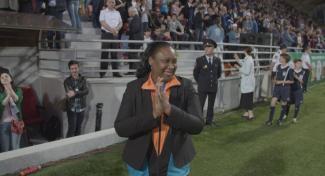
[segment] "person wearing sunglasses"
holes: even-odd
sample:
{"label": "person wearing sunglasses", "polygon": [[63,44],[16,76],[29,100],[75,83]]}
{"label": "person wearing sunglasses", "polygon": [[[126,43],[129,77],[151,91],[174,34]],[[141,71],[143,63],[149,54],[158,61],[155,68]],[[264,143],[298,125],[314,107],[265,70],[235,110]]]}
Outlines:
{"label": "person wearing sunglasses", "polygon": [[202,110],[203,110],[206,99],[208,97],[208,104],[206,120],[206,125],[212,125],[214,113],[214,105],[216,97],[218,86],[218,80],[221,76],[222,72],[222,66],[221,59],[215,56],[214,55],[214,50],[218,45],[211,39],[206,39],[203,43],[205,54],[202,56],[197,58],[193,72],[194,78],[198,85],[198,92]]}

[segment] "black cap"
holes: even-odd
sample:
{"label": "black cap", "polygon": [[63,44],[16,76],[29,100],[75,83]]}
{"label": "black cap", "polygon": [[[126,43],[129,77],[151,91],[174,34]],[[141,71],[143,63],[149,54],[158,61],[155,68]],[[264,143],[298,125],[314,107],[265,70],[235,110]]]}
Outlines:
{"label": "black cap", "polygon": [[215,49],[217,46],[217,44],[214,40],[210,39],[205,39],[203,42],[203,46],[205,47],[207,45],[213,45]]}
{"label": "black cap", "polygon": [[281,49],[286,49],[288,47],[284,44],[280,44],[280,49],[283,50]]}

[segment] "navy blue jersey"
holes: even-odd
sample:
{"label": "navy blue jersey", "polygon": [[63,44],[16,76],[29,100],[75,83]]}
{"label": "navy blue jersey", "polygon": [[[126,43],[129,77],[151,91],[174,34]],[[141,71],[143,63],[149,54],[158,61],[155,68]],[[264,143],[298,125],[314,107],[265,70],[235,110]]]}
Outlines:
{"label": "navy blue jersey", "polygon": [[294,82],[291,87],[292,90],[294,91],[299,90],[303,88],[303,86],[297,78],[302,79],[300,80],[304,80],[305,72],[302,68],[301,71],[297,72],[296,73],[296,69],[293,73],[294,75]]}
{"label": "navy blue jersey", "polygon": [[275,77],[276,81],[292,81],[294,80],[293,69],[290,68],[290,66],[285,66],[287,67],[282,68],[280,64],[277,68],[276,75]]}

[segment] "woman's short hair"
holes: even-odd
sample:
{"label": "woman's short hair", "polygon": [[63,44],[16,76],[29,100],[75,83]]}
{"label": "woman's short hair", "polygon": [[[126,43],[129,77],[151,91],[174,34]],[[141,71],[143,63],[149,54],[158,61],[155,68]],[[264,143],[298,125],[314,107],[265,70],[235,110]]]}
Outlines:
{"label": "woman's short hair", "polygon": [[243,50],[249,55],[252,55],[252,48],[251,47],[247,47]]}
{"label": "woman's short hair", "polygon": [[151,67],[149,63],[149,58],[152,57],[157,54],[157,53],[161,48],[170,47],[171,47],[171,44],[167,42],[163,41],[154,41],[156,42],[149,43],[148,46],[144,52],[142,56],[142,60],[139,67],[138,66],[137,72],[136,74],[137,78],[143,78],[147,76],[151,71]]}

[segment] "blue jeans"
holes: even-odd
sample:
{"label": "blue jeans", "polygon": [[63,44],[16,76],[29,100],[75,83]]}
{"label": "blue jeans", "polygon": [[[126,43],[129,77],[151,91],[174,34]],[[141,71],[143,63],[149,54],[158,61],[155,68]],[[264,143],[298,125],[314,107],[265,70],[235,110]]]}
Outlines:
{"label": "blue jeans", "polygon": [[11,150],[19,149],[20,147],[20,140],[21,136],[20,134],[12,133],[11,128],[11,122],[0,123],[0,144],[1,148],[0,152],[5,152]]}
{"label": "blue jeans", "polygon": [[79,7],[80,3],[79,0],[68,0],[67,3],[67,9],[70,17],[71,23],[73,27],[79,29],[77,30],[81,31],[81,22],[79,14]]}

